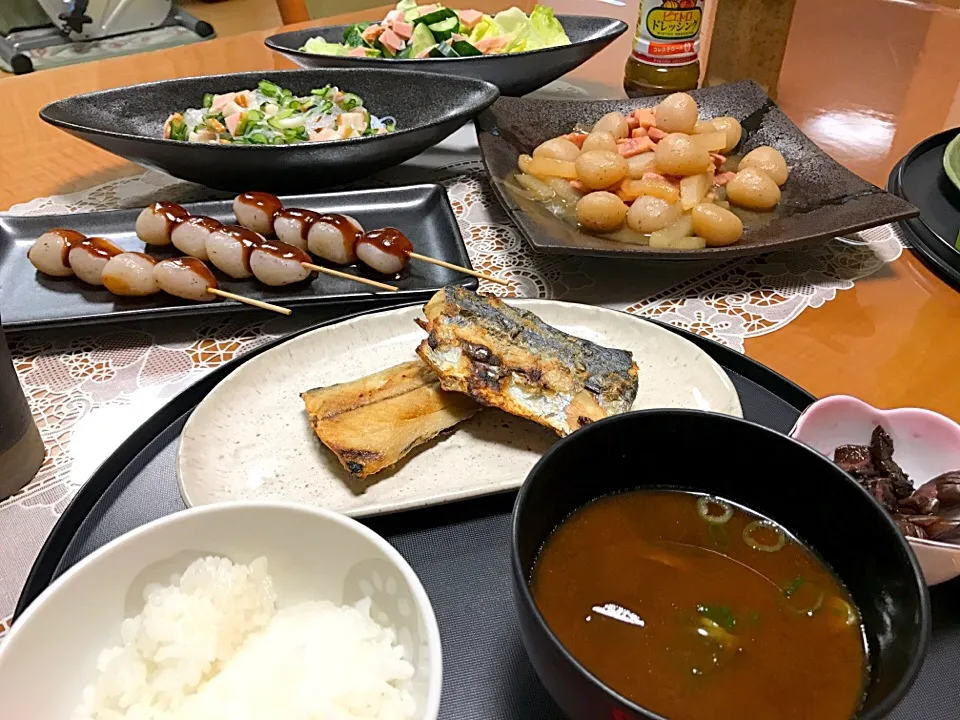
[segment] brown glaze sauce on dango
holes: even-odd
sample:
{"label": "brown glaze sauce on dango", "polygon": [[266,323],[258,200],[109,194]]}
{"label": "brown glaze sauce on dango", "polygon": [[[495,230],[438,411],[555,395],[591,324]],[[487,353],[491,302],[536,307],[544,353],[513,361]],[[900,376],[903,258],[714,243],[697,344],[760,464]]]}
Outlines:
{"label": "brown glaze sauce on dango", "polygon": [[125,251],[123,254],[134,255],[147,260],[153,265],[157,264],[158,260],[154,257],[145,253],[133,251]]}
{"label": "brown glaze sauce on dango", "polygon": [[413,251],[413,246],[410,240],[397,228],[387,227],[366,232],[360,237],[359,242],[372,245],[389,255],[406,260]]}
{"label": "brown glaze sauce on dango", "polygon": [[265,212],[268,216],[272,217],[283,209],[282,203],[277,196],[263,192],[254,191],[252,192],[245,192],[237,197],[237,201],[250,207],[258,208]]}
{"label": "brown glaze sauce on dango", "polygon": [[179,267],[188,269],[203,280],[209,289],[218,289],[218,284],[216,278],[205,264],[197,258],[187,256],[185,257],[178,257],[165,260],[163,262]]}
{"label": "brown glaze sauce on dango", "polygon": [[306,241],[311,226],[323,218],[329,216],[324,216],[314,211],[296,208],[287,208],[281,210],[274,215],[274,220],[282,218],[290,219],[299,221],[300,233],[302,239]]}
{"label": "brown glaze sauce on dango", "polygon": [[203,228],[211,232],[219,230],[224,227],[220,221],[208,216],[193,216],[184,222],[187,224],[195,225]]}
{"label": "brown glaze sauce on dango", "polygon": [[357,242],[361,236],[360,232],[354,224],[346,217],[340,214],[321,214],[315,222],[323,222],[336,228],[342,235],[344,242],[344,246],[350,248],[350,255],[354,251]]}
{"label": "brown glaze sauce on dango", "polygon": [[77,246],[83,241],[87,239],[85,235],[75,230],[63,228],[56,228],[47,232],[57,234],[64,241],[61,253],[61,258],[62,264],[66,267],[70,267],[69,258],[69,253],[72,248]]}
{"label": "brown glaze sauce on dango", "polygon": [[81,249],[93,256],[109,259],[124,252],[123,250],[105,238],[99,237],[88,237],[81,240],[70,246],[70,249]]}
{"label": "brown glaze sauce on dango", "polygon": [[220,228],[220,231],[233,237],[240,241],[243,247],[243,264],[245,269],[250,273],[250,258],[253,250],[258,248],[266,241],[260,234],[238,225],[228,225]]}
{"label": "brown glaze sauce on dango", "polygon": [[179,204],[163,201],[155,202],[150,206],[154,214],[163,216],[166,219],[168,231],[172,230],[176,225],[187,220],[191,217],[189,212]]}
{"label": "brown glaze sauce on dango", "polygon": [[262,240],[255,249],[259,250],[278,259],[294,260],[300,263],[313,263],[312,257],[304,251],[292,245],[276,240]]}

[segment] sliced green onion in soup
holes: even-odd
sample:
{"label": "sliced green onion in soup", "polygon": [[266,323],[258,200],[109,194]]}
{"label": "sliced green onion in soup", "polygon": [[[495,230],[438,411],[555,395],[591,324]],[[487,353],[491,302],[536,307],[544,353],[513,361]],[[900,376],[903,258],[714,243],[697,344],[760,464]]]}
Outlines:
{"label": "sliced green onion in soup", "polygon": [[744,528],[742,535],[745,543],[754,550],[765,552],[776,552],[783,548],[786,543],[786,537],[782,530],[769,520],[758,520],[750,523]]}
{"label": "sliced green onion in soup", "polygon": [[733,508],[726,502],[718,498],[707,496],[703,496],[698,499],[696,504],[698,513],[702,519],[712,524],[721,525],[727,523],[733,516]]}

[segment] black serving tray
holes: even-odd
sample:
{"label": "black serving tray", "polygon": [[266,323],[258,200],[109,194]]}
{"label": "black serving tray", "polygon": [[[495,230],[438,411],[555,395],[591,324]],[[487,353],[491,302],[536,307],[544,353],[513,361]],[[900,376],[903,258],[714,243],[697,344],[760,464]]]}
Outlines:
{"label": "black serving tray", "polygon": [[898,162],[888,178],[888,190],[916,205],[920,211],[919,217],[898,222],[916,255],[935,273],[955,288],[960,289],[960,251],[956,247],[957,236],[960,231],[960,190],[952,184],[943,167],[943,154],[948,143],[960,132],[960,127],[944,131],[922,141]]}
{"label": "black serving tray", "polygon": [[[512,602],[509,561],[510,515],[515,493],[508,493],[365,520],[367,524],[388,539],[411,564],[425,586],[438,618],[444,655],[444,681],[440,717],[446,720],[560,720],[564,717],[538,681],[521,645]],[[214,386],[243,362],[283,341],[279,339],[219,368],[176,397],[135,432],[112,454],[76,495],[46,541],[30,573],[16,609],[15,618],[55,579],[79,560],[115,538],[150,521],[184,509],[176,484],[175,463],[180,432],[190,413]],[[960,584],[952,582],[933,589],[933,641],[921,674],[903,703],[889,716],[898,720],[955,720],[960,702],[960,684],[953,682],[960,659]],[[773,371],[728,348],[669,326],[664,326],[698,345],[725,368],[736,386],[746,418],[786,433],[813,397]],[[811,502],[830,500],[812,497]]]}
{"label": "black serving tray", "polygon": [[[140,208],[63,216],[13,216],[0,214],[0,305],[3,309],[3,329],[8,332],[45,327],[72,326],[102,322],[133,321],[164,317],[245,311],[250,307],[234,301],[190,302],[162,293],[144,298],[120,298],[104,289],[87,285],[74,278],[49,278],[36,271],[25,255],[38,236],[54,227],[69,227],[89,236],[105,236],[123,249],[144,251],[144,243],[137,238],[133,227]],[[472,267],[454,213],[442,185],[424,184],[410,186],[281,197],[285,206],[352,215],[367,229],[389,226],[397,227],[410,237],[419,253],[468,268]],[[475,290],[479,281],[458,272],[423,262],[412,262],[396,280],[385,279],[400,288],[399,292],[381,291],[359,283],[323,275],[308,282],[284,288],[270,288],[253,279],[235,280],[215,270],[221,289],[292,308],[325,305],[347,306],[359,303],[394,304],[427,299],[445,285],[458,284]],[[224,222],[235,223],[231,199],[184,204],[193,215],[207,215]],[[158,258],[182,255],[172,246],[148,249]],[[359,265],[345,271],[381,281],[385,278]]]}

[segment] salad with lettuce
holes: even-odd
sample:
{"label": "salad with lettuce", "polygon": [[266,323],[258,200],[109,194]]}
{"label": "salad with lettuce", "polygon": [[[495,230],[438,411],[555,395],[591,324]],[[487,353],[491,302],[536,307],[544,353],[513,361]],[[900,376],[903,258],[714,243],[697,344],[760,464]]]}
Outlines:
{"label": "salad with lettuce", "polygon": [[267,80],[261,80],[255,89],[219,94],[207,93],[203,99],[203,107],[172,113],[165,122],[163,138],[200,143],[276,145],[349,139],[389,133],[395,131],[395,120],[389,117],[378,118],[367,110],[361,97],[330,85],[314,89],[307,96],[300,96]]}
{"label": "salad with lettuce", "polygon": [[403,0],[378,23],[358,23],[347,28],[340,43],[329,42],[320,36],[309,39],[299,50],[314,54],[399,59],[450,58],[523,52],[571,44],[570,40],[550,7],[537,5],[529,16],[516,6],[491,16],[475,10],[454,10],[438,4],[418,6],[415,0]]}

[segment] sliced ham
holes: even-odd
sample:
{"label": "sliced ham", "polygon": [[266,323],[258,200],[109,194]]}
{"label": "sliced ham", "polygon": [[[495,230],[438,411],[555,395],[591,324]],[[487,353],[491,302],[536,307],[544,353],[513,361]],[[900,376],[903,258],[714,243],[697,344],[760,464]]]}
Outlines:
{"label": "sliced ham", "polygon": [[235,136],[237,127],[241,121],[243,113],[239,112],[225,117],[224,123],[231,136]]}
{"label": "sliced ham", "polygon": [[233,92],[220,95],[214,95],[210,108],[210,112],[215,112],[223,108],[226,104],[231,103],[236,95],[237,94]]}
{"label": "sliced ham", "polygon": [[589,191],[587,188],[581,181],[577,180],[570,180],[569,182],[572,189],[585,193]]}
{"label": "sliced ham", "polygon": [[648,129],[641,127],[637,127],[631,131],[631,138],[640,138],[648,136]]}
{"label": "sliced ham", "polygon": [[348,52],[348,56],[359,57],[367,57],[366,49],[362,47],[356,47],[358,48],[353,48]]}
{"label": "sliced ham", "polygon": [[655,142],[658,142],[665,137],[667,133],[654,126],[649,126],[647,130],[648,137]]}
{"label": "sliced ham", "polygon": [[502,50],[510,42],[511,38],[508,34],[507,36],[487,37],[482,39],[475,43],[475,47],[483,54],[488,54],[495,53]]}
{"label": "sliced ham", "polygon": [[384,33],[386,28],[384,26],[377,24],[373,24],[364,29],[361,33],[361,37],[367,44],[371,45]]}
{"label": "sliced ham", "polygon": [[633,138],[622,140],[617,143],[617,148],[618,152],[622,157],[627,158],[631,157],[654,150],[655,146],[648,136],[647,137]]}
{"label": "sliced ham", "polygon": [[395,9],[387,13],[384,23],[387,27],[392,27],[398,22],[404,22],[404,12],[401,10],[397,10]]}
{"label": "sliced ham", "polygon": [[393,24],[391,30],[405,41],[411,38],[414,29],[412,24],[401,20]]}
{"label": "sliced ham", "polygon": [[386,48],[391,51],[394,55],[400,52],[405,46],[404,40],[391,29],[386,29],[379,37],[379,42]]}
{"label": "sliced ham", "polygon": [[432,47],[428,47],[418,53],[416,56],[417,59],[421,59],[429,57],[430,53],[433,48]]}
{"label": "sliced ham", "polygon": [[475,10],[460,10],[458,13],[461,24],[471,31],[483,18],[483,13]]}
{"label": "sliced ham", "polygon": [[631,132],[636,129],[640,129],[639,126],[639,122],[636,117],[631,114],[626,117],[628,128]]}
{"label": "sliced ham", "polygon": [[564,137],[573,143],[578,147],[582,149],[582,147],[588,134],[582,133],[570,133]]}
{"label": "sliced ham", "polygon": [[730,172],[726,172],[716,175],[714,178],[713,184],[717,186],[722,186],[726,185],[729,181],[736,177],[736,173]]}
{"label": "sliced ham", "polygon": [[710,157],[713,162],[715,166],[718,170],[723,166],[727,159],[724,155],[714,152],[710,152]]}
{"label": "sliced ham", "polygon": [[633,111],[631,115],[638,123],[639,127],[648,128],[655,126],[656,125],[654,111],[648,108],[640,108]]}
{"label": "sliced ham", "polygon": [[310,130],[308,133],[309,140],[314,141],[326,141],[339,139],[337,132],[331,128],[324,128],[319,131]]}

